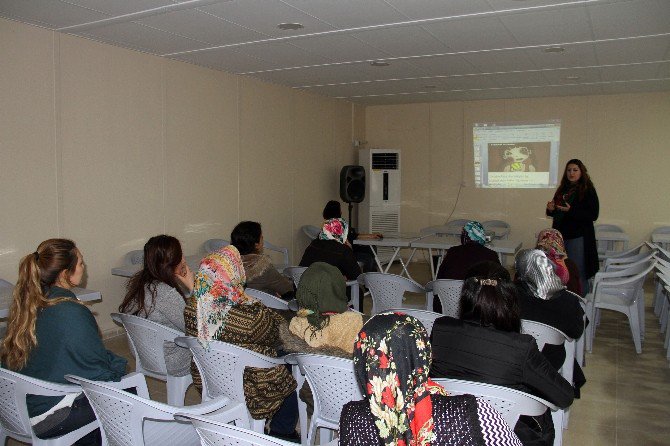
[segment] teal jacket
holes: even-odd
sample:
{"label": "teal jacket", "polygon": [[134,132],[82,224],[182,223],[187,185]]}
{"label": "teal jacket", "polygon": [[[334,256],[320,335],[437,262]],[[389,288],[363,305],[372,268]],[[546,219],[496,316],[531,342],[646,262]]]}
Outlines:
{"label": "teal jacket", "polygon": [[[18,372],[42,380],[58,383],[69,383],[63,378],[67,373],[93,380],[106,381],[119,381],[126,371],[127,360],[105,349],[94,317],[88,308],[75,302],[62,302],[56,305],[44,308],[39,311],[36,321],[36,330],[37,344],[30,353],[26,366]],[[44,413],[60,401],[61,397],[34,396],[30,395],[27,398],[28,410],[31,417]],[[48,293],[47,298],[66,297],[77,298],[70,290],[52,286]]]}

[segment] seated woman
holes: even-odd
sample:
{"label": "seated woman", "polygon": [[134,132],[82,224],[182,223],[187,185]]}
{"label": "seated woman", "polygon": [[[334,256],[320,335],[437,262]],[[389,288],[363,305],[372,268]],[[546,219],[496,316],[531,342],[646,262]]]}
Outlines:
{"label": "seated woman", "polygon": [[[355,229],[350,227],[348,232],[347,239],[352,248],[357,261],[361,263],[364,272],[372,272],[377,271],[377,267],[374,256],[368,246],[357,245],[353,243],[357,239],[366,240],[379,239],[383,238],[382,233],[358,233]],[[322,213],[324,220],[327,220],[335,218],[342,218],[342,213],[340,201],[330,200],[325,206]]]}
{"label": "seated woman", "polygon": [[[194,275],[184,260],[179,240],[174,237],[165,235],[151,237],[144,246],[143,268],[139,271],[129,280],[125,297],[119,308],[120,312],[144,318],[181,332],[185,332],[184,315],[186,296],[192,292],[194,283]],[[189,350],[178,346],[171,342],[165,342],[164,347],[165,359],[168,373],[173,376],[184,376],[190,374],[191,354]]]}
{"label": "seated woman", "polygon": [[544,252],[553,265],[555,273],[556,273],[568,290],[578,295],[583,296],[582,292],[583,288],[581,282],[578,267],[572,260],[567,257],[567,253],[562,235],[558,230],[549,228],[540,231],[537,240],[536,248]]}
{"label": "seated woman", "polygon": [[[554,272],[553,266],[543,251],[537,250],[520,250],[515,259],[515,265],[517,278],[515,282],[518,294],[521,318],[542,323],[554,327],[574,339],[578,339],[584,331],[584,312],[580,304],[580,297],[565,290],[565,286]],[[561,345],[546,344],[542,352],[557,370],[561,368],[565,360],[565,348]],[[575,384],[575,395],[579,396],[578,390],[586,381],[580,366],[576,362],[573,377]]]}
{"label": "seated woman", "polygon": [[305,340],[310,347],[318,348],[326,346],[338,348],[351,354],[354,341],[363,323],[362,314],[348,310],[346,290],[346,285],[341,273],[336,267],[322,262],[315,262],[302,275],[296,295],[299,308],[297,314],[290,322],[289,329],[293,334]]}
{"label": "seated woman", "polygon": [[262,291],[291,301],[295,295],[292,281],[278,272],[268,256],[263,253],[263,235],[260,223],[249,221],[244,221],[235,226],[231,234],[231,244],[237,248],[242,257],[243,264],[247,277],[246,287]]}
{"label": "seated woman", "polygon": [[[483,261],[488,261],[500,263],[498,255],[492,250],[484,246],[486,241],[486,237],[484,228],[482,224],[476,221],[469,221],[463,228],[461,234],[461,245],[452,247],[447,250],[445,257],[436,275],[436,279],[441,279],[464,280],[467,272],[473,265]],[[438,296],[435,294],[433,304],[433,311],[440,313],[442,312],[442,307]]]}
{"label": "seated woman", "polygon": [[[56,383],[69,384],[63,376],[70,374],[101,381],[119,381],[125,373],[127,361],[105,349],[95,319],[89,309],[79,302],[71,289],[81,283],[85,268],[82,255],[73,241],[65,239],[50,239],[41,243],[35,252],[27,255],[20,262],[18,280],[14,289],[5,338],[2,343],[2,366],[31,377]],[[46,439],[64,435],[94,421],[96,417],[84,393],[66,395],[65,397],[28,395],[26,400],[33,430],[38,438]],[[79,445],[101,445],[100,431],[96,430],[75,443]]]}
{"label": "seated woman", "polygon": [[[460,302],[460,318],[442,317],[435,321],[431,337],[433,348],[433,364],[430,376],[472,380],[509,387],[541,397],[561,408],[566,408],[572,403],[574,396],[573,388],[539,351],[535,340],[532,336],[520,333],[520,320],[516,289],[506,269],[494,262],[482,262],[472,267],[466,275]],[[554,429],[550,413],[548,410],[542,417],[521,417],[514,429],[524,445],[553,445]]]}
{"label": "seated woman", "polygon": [[[270,357],[277,357],[276,343],[281,316],[244,293],[245,273],[239,252],[234,246],[230,245],[208,255],[202,261],[195,277],[195,283],[192,295],[188,298],[184,315],[187,335],[197,337],[205,346],[211,340],[227,342]],[[290,440],[300,440],[295,428],[298,419],[296,389],[296,382],[285,365],[267,369],[249,368],[245,373],[244,390],[247,408],[254,419],[270,419],[270,435]],[[202,382],[196,366],[192,364],[191,371],[197,390],[202,390]]]}
{"label": "seated woman", "polygon": [[430,379],[431,347],[425,328],[416,318],[400,313],[382,313],[371,318],[363,327],[359,334],[354,347],[354,364],[356,377],[365,399],[345,404],[340,417],[340,445],[355,446],[404,445],[521,445],[519,440],[500,415],[486,402],[471,395],[448,396],[443,388]]}
{"label": "seated woman", "polygon": [[338,268],[343,276],[348,280],[355,280],[361,273],[361,269],[357,262],[351,247],[347,240],[348,228],[346,221],[340,218],[335,218],[324,221],[322,230],[316,239],[312,241],[306,249],[298,266],[309,267],[312,263],[319,262],[324,262],[332,265]]}

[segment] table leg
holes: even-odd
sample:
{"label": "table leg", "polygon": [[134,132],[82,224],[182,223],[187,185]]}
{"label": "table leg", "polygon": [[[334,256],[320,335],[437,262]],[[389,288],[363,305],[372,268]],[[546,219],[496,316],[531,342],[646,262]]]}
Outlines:
{"label": "table leg", "polygon": [[369,245],[370,248],[373,254],[376,264],[378,268],[378,271],[383,272],[383,269],[378,257],[378,255],[373,245]]}
{"label": "table leg", "polygon": [[[401,248],[400,247],[396,247],[393,254],[390,259],[387,265],[385,270],[384,270],[381,272],[388,273],[392,264],[398,256],[399,253]],[[401,263],[402,265],[402,261],[401,259]]]}

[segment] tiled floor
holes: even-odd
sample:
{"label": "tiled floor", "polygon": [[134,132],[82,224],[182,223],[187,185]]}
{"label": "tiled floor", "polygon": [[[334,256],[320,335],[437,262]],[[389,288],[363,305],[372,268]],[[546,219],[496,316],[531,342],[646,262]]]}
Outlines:
{"label": "tiled floor", "polygon": [[[598,328],[592,354],[586,353],[587,366],[584,371],[588,382],[582,389],[582,398],[575,401],[571,409],[569,429],[565,431],[563,445],[568,446],[607,445],[636,446],[670,445],[670,371],[663,347],[663,340],[658,323],[650,307],[651,294],[648,286],[646,319],[647,334],[643,344],[643,353],[639,355],[635,353],[629,327],[625,316],[609,311],[603,313],[601,324]],[[130,354],[125,336],[119,336],[104,341],[108,348],[129,359],[129,370],[134,370],[134,361]],[[165,383],[149,378],[148,385],[152,399],[166,402]],[[429,280],[428,266],[424,264],[412,265],[410,270],[418,282],[425,283]],[[197,404],[200,398],[192,386],[187,393],[186,404]],[[367,297],[363,309],[369,313],[371,304]],[[411,296],[410,300],[420,301],[422,296]],[[9,445],[20,444],[10,440]]]}

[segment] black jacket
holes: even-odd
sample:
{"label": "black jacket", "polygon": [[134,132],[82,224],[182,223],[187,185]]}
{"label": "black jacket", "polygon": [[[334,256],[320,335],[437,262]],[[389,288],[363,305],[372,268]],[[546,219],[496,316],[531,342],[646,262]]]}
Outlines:
{"label": "black jacket", "polygon": [[308,267],[313,263],[318,262],[324,262],[337,267],[348,280],[354,280],[362,273],[359,265],[351,248],[334,240],[324,240],[314,239],[306,249],[300,262],[299,266]]}
{"label": "black jacket", "polygon": [[445,257],[438,271],[436,278],[443,279],[464,280],[469,269],[476,264],[485,261],[491,261],[496,263],[500,263],[499,258],[496,252],[476,242],[471,242],[463,245],[455,246],[448,249]]}

